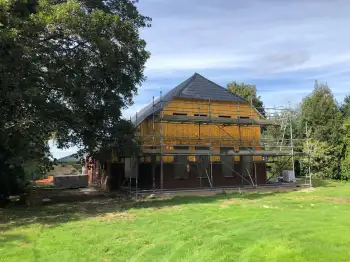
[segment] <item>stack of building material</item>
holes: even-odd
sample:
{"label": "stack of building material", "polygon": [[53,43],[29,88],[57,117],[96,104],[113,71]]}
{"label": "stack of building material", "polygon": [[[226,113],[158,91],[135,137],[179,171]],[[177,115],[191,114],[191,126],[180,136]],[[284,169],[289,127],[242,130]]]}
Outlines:
{"label": "stack of building material", "polygon": [[284,183],[285,182],[296,182],[295,174],[293,170],[284,170],[282,173]]}
{"label": "stack of building material", "polygon": [[53,182],[54,182],[54,186],[58,188],[80,188],[87,187],[88,185],[88,176],[86,175],[65,175],[63,176],[55,176]]}

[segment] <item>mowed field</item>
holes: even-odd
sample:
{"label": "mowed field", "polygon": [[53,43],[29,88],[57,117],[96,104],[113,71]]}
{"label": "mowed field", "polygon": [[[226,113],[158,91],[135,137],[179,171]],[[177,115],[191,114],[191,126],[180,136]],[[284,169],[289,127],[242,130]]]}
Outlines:
{"label": "mowed field", "polygon": [[140,202],[120,201],[108,198],[86,202],[52,205],[41,207],[11,207],[0,211],[0,261],[61,261],[227,261],[350,261],[350,184],[346,183],[328,182],[316,188],[290,192],[272,193],[267,192],[261,193],[224,194],[212,196],[175,197],[174,199],[151,200]]}

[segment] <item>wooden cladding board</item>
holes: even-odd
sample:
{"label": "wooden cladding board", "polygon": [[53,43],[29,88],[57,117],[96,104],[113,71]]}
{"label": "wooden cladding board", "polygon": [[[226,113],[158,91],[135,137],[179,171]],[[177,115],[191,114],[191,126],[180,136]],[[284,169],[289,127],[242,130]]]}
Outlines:
{"label": "wooden cladding board", "polygon": [[[208,146],[211,141],[213,151],[221,152],[219,148],[234,144],[236,148],[231,148],[236,151],[241,146],[250,147],[258,149],[261,132],[261,128],[257,126],[219,125],[211,124],[181,123],[163,122],[162,124],[158,122],[153,122],[152,115],[142,122],[139,126],[140,135],[144,145],[160,145],[160,138],[162,128],[163,143],[169,145],[199,145]],[[230,102],[216,101],[209,102],[205,100],[174,99],[163,109],[163,115],[186,114],[189,116],[202,115],[210,115],[213,117],[225,116],[233,118],[246,117],[253,119],[259,119],[259,113],[252,107],[247,104]],[[174,162],[174,156],[163,156],[163,162]],[[213,156],[210,161],[220,161],[220,156]],[[188,161],[192,162],[196,160],[194,156],[188,156]],[[143,162],[150,162],[150,157],[144,157]],[[239,161],[240,157],[233,157],[232,161]],[[255,156],[254,161],[260,161],[261,157]]]}

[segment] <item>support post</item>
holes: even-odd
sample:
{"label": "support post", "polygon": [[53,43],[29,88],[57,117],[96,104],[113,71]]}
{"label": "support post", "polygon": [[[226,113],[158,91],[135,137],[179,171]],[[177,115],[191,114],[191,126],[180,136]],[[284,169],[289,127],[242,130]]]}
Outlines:
{"label": "support post", "polygon": [[254,171],[255,181],[255,185],[257,189],[258,186],[257,179],[257,175],[256,162],[253,162],[254,166]]}
{"label": "support post", "polygon": [[292,161],[293,173],[295,177],[295,169],[294,156],[294,152],[293,135],[292,118],[292,110],[290,102],[289,101],[290,112],[289,110],[290,116],[290,141],[292,157]]}
{"label": "support post", "polygon": [[309,182],[309,186],[312,187],[311,168],[311,149],[309,147],[309,142],[308,129],[308,125],[306,121],[306,138],[308,154],[308,174]]}
{"label": "support post", "polygon": [[[152,141],[152,146],[155,146],[155,114],[154,116],[155,108],[154,97],[153,95],[152,106]],[[154,192],[156,188],[155,176],[156,162],[156,156],[152,155],[151,157],[151,161],[152,177],[152,186]]]}
{"label": "support post", "polygon": [[246,170],[248,174],[250,179],[253,186],[254,188],[255,186],[255,185],[253,181],[252,177],[247,167]]}
{"label": "support post", "polygon": [[[242,147],[242,141],[241,130],[241,126],[242,125],[238,124],[239,138],[239,148]],[[238,119],[240,119],[240,104],[238,101]]]}
{"label": "support post", "polygon": [[[136,196],[137,198],[138,188],[138,181],[139,165],[139,156],[135,154],[136,161],[136,165],[137,169],[135,183],[136,189],[135,193],[136,191]],[[136,120],[135,118],[136,123],[137,127],[136,125],[137,130],[136,131],[138,136],[139,136],[139,132],[138,119],[138,114],[136,111]]]}
{"label": "support post", "polygon": [[240,174],[236,171],[230,166],[225,163],[220,158],[220,162],[226,166],[230,169],[237,175],[240,177],[241,177],[242,181],[243,184],[243,180],[247,182],[247,183],[251,183],[250,181],[246,179]]}
{"label": "support post", "polygon": [[[209,131],[210,139],[209,153],[210,157],[209,155],[210,165],[210,173],[211,183],[210,183],[212,190],[213,188],[213,170],[212,165],[213,159],[211,159],[212,151],[212,124],[210,123]],[[209,114],[211,120],[211,101],[209,98]],[[209,176],[208,177],[209,179]]]}
{"label": "support post", "polygon": [[155,123],[154,119],[155,121],[154,110],[155,105],[154,102],[154,95],[153,97],[153,101],[152,105],[153,103],[152,110],[152,120],[153,134],[153,142],[154,140],[154,135]]}
{"label": "support post", "polygon": [[[130,195],[132,192],[132,180],[130,172],[129,174],[129,187]],[[130,166],[132,166],[131,156],[130,159]]]}
{"label": "support post", "polygon": [[161,190],[163,190],[163,125],[162,120],[163,116],[162,99],[162,91],[160,91],[160,109],[161,107],[160,114],[160,147],[161,145],[160,152],[160,174]]}
{"label": "support post", "polygon": [[136,167],[137,165],[136,180],[135,184],[136,186],[136,199],[138,195],[138,184],[139,170],[139,158],[140,157],[136,156]]}
{"label": "support post", "polygon": [[154,155],[151,156],[151,161],[152,175],[152,179],[153,183],[152,188],[153,186],[153,191],[155,191],[156,187],[155,175],[156,165],[156,156]]}

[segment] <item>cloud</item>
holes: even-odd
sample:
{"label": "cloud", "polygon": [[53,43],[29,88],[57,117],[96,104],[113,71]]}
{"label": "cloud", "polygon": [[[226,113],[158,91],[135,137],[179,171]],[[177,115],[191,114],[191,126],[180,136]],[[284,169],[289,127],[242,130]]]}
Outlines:
{"label": "cloud", "polygon": [[129,119],[135,116],[137,112],[139,112],[142,108],[146,106],[153,101],[148,102],[150,103],[137,103],[124,110],[123,109],[122,116],[125,119]]}
{"label": "cloud", "polygon": [[265,56],[261,61],[260,63],[260,67],[258,69],[258,73],[265,74],[276,72],[277,72],[284,69],[302,65],[303,64],[310,59],[310,55],[308,52],[304,51],[290,52],[283,51],[281,52],[275,52]]}
{"label": "cloud", "polygon": [[350,2],[346,0],[327,1],[323,0],[302,0],[288,1],[266,0],[235,1],[219,0],[180,0],[176,1],[158,0],[141,0],[139,6],[140,12],[153,18],[152,27],[141,31],[141,35],[146,41],[152,54],[145,72],[148,79],[139,90],[139,96],[135,98],[135,104],[146,104],[151,101],[153,95],[159,95],[160,89],[164,92],[174,87],[195,72],[199,73],[223,86],[234,80],[255,84],[266,103],[278,102],[285,103],[289,98],[300,102],[302,97],[312,91],[314,78],[328,83],[340,101],[346,93],[350,93],[350,75],[347,70],[350,66],[350,51],[348,44],[350,37],[350,18],[348,14]]}
{"label": "cloud", "polygon": [[153,55],[148,64],[149,68],[157,68],[170,69],[179,68],[182,62],[184,69],[190,66],[194,69],[225,64],[225,67],[233,67],[240,63],[247,63],[252,65],[257,61],[251,58],[257,58],[269,56],[275,50],[281,53],[297,53],[297,57],[301,52],[309,53],[308,57],[314,57],[344,52],[350,53],[345,40],[344,42],[344,33],[349,33],[350,28],[345,26],[350,22],[346,10],[350,5],[347,1],[270,1],[213,1],[209,0],[197,1],[149,1],[145,0],[140,3],[141,11],[153,18],[153,27],[145,30],[141,33],[148,43],[149,48]]}
{"label": "cloud", "polygon": [[259,93],[267,106],[292,104],[297,105],[304,97],[312,92],[314,80],[326,81],[332,89],[337,100],[341,101],[346,94],[350,94],[350,50],[349,46],[350,34],[350,0],[295,0],[291,1],[273,0],[175,0],[140,0],[138,7],[141,13],[152,18],[152,27],[141,30],[140,35],[147,41],[147,48],[151,53],[151,57],[147,63],[145,72],[147,79],[138,90],[138,94],[134,99],[134,105],[123,111],[123,116],[128,119],[152,101],[153,96],[159,96],[160,91],[166,92],[197,72],[223,86],[234,80],[256,85]]}

